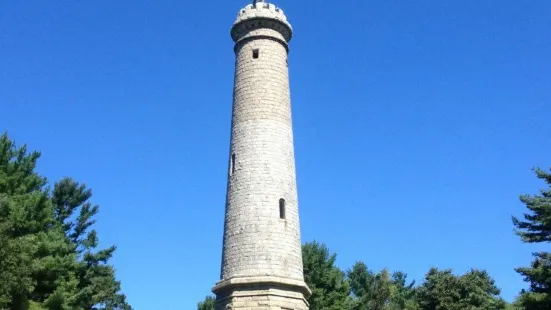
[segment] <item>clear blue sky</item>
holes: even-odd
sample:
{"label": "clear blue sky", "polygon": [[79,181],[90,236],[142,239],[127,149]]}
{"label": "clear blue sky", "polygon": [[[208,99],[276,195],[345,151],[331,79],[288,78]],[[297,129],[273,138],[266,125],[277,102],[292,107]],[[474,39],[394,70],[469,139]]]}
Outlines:
{"label": "clear blue sky", "polygon": [[[551,1],[479,0],[455,1],[304,1],[278,0],[296,30],[290,57],[293,110],[303,241],[321,240],[338,254],[338,265],[345,270],[361,259],[376,271],[384,267],[404,271],[419,281],[431,265],[462,273],[473,267],[487,269],[510,301],[525,284],[512,268],[529,264],[535,246],[522,244],[512,231],[511,215],[520,215],[525,208],[517,199],[521,193],[534,193],[543,186],[530,170],[532,166],[551,167]],[[234,56],[229,31],[239,9],[249,1],[32,1],[0,1],[0,131],[8,131],[12,138],[44,153],[38,169],[53,182],[67,175],[86,183],[94,192],[93,201],[100,205],[97,228],[103,245],[119,245],[113,262],[128,298],[136,309],[193,309],[219,278],[232,94]]]}

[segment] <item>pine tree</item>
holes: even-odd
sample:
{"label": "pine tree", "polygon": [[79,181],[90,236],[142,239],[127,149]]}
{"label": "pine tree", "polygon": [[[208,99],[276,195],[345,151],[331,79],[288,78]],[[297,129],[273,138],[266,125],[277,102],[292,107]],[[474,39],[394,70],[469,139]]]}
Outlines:
{"label": "pine tree", "polygon": [[56,183],[52,193],[47,186],[47,180],[35,172],[36,163],[40,156],[38,152],[28,153],[26,146],[18,147],[4,134],[0,139],[0,309],[21,310],[71,310],[75,309],[100,310],[131,309],[120,290],[120,282],[116,282],[114,268],[107,263],[115,251],[115,246],[102,250],[97,250],[98,242],[96,231],[90,229],[94,222],[93,218],[99,208],[88,202],[92,192],[84,186],[68,178]]}
{"label": "pine tree", "polygon": [[[520,198],[521,202],[527,207],[528,212],[523,215],[523,221],[513,216],[513,223],[516,229],[516,233],[520,236],[523,242],[530,243],[546,243],[551,242],[551,173],[540,169],[534,169],[537,177],[545,182],[548,187],[547,189],[542,189],[538,195],[522,195]],[[547,252],[538,252],[534,254],[535,260],[532,262],[530,267],[517,268],[516,271],[519,272],[530,285],[529,291],[522,291],[518,302],[527,310],[536,310],[551,309],[551,253]]]}
{"label": "pine tree", "polygon": [[351,286],[352,292],[355,297],[354,304],[352,309],[357,310],[413,310],[417,309],[417,304],[414,298],[414,280],[407,285],[407,275],[402,272],[395,272],[391,274],[386,268],[378,273],[371,271],[364,262],[358,261],[348,272],[348,278]]}
{"label": "pine tree", "polygon": [[307,243],[302,246],[302,250],[305,282],[313,292],[309,300],[311,310],[342,310],[349,309],[350,305],[349,292],[350,294],[350,287],[345,277],[345,273],[335,266],[336,254],[330,253],[328,248],[323,244],[315,242]]}
{"label": "pine tree", "polygon": [[115,245],[103,250],[96,250],[98,243],[97,232],[91,228],[96,221],[92,218],[99,212],[99,207],[88,202],[93,193],[83,185],[69,178],[65,178],[55,184],[52,197],[55,219],[62,228],[67,241],[72,245],[72,250],[77,256],[77,261],[74,268],[77,280],[77,285],[74,306],[80,309],[131,309],[127,303],[125,295],[120,292],[120,282],[116,281],[114,268],[108,264],[116,249]]}
{"label": "pine tree", "polygon": [[61,255],[70,245],[65,241],[62,231],[56,224],[53,214],[53,207],[48,195],[47,180],[35,172],[36,163],[40,156],[38,152],[28,153],[25,145],[18,148],[5,134],[0,137],[0,244],[0,268],[2,275],[2,282],[0,288],[0,309],[26,309],[31,302],[37,306],[47,306],[62,305],[58,309],[71,309],[62,307],[68,305],[67,300],[60,300],[64,296],[68,296],[65,290],[70,288],[70,284],[66,282],[64,278],[70,278],[67,271],[60,267],[61,262],[70,261],[73,257]]}
{"label": "pine tree", "polygon": [[197,308],[199,310],[214,310],[215,308],[215,298],[212,296],[207,296],[204,301],[198,303]]}
{"label": "pine tree", "polygon": [[426,275],[424,283],[417,290],[417,299],[422,310],[462,310],[466,309],[475,310],[499,310],[506,309],[507,305],[499,296],[500,290],[496,287],[493,279],[484,271],[473,269],[467,273],[461,276],[455,276],[450,269],[441,270],[432,267]]}

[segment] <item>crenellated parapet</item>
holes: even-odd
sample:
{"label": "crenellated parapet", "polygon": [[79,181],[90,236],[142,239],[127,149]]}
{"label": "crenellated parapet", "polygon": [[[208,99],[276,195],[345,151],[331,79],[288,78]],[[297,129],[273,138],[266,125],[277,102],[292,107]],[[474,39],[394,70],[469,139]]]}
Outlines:
{"label": "crenellated parapet", "polygon": [[281,38],[287,43],[291,40],[293,31],[291,26],[286,17],[283,10],[271,3],[264,1],[254,1],[253,4],[250,4],[241,9],[231,29],[231,34],[232,38],[236,43],[251,34],[251,31],[254,35],[255,30],[264,29],[272,30],[278,33]]}

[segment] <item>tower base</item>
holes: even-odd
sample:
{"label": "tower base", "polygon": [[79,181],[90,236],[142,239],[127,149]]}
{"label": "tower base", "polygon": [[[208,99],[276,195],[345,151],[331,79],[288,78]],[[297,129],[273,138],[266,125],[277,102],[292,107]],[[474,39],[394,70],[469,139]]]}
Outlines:
{"label": "tower base", "polygon": [[306,299],[311,295],[311,291],[303,281],[291,280],[283,278],[268,276],[252,277],[234,278],[218,282],[212,290],[216,295],[216,306],[214,310],[309,310],[309,305]]}

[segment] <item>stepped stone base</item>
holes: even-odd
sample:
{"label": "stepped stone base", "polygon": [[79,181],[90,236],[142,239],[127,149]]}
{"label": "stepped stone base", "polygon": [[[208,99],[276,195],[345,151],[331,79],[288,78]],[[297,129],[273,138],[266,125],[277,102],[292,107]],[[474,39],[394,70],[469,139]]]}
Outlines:
{"label": "stepped stone base", "polygon": [[276,277],[267,277],[232,278],[228,280],[220,281],[212,290],[217,296],[215,310],[309,310],[309,305],[305,298],[312,293],[303,281],[285,279]]}

